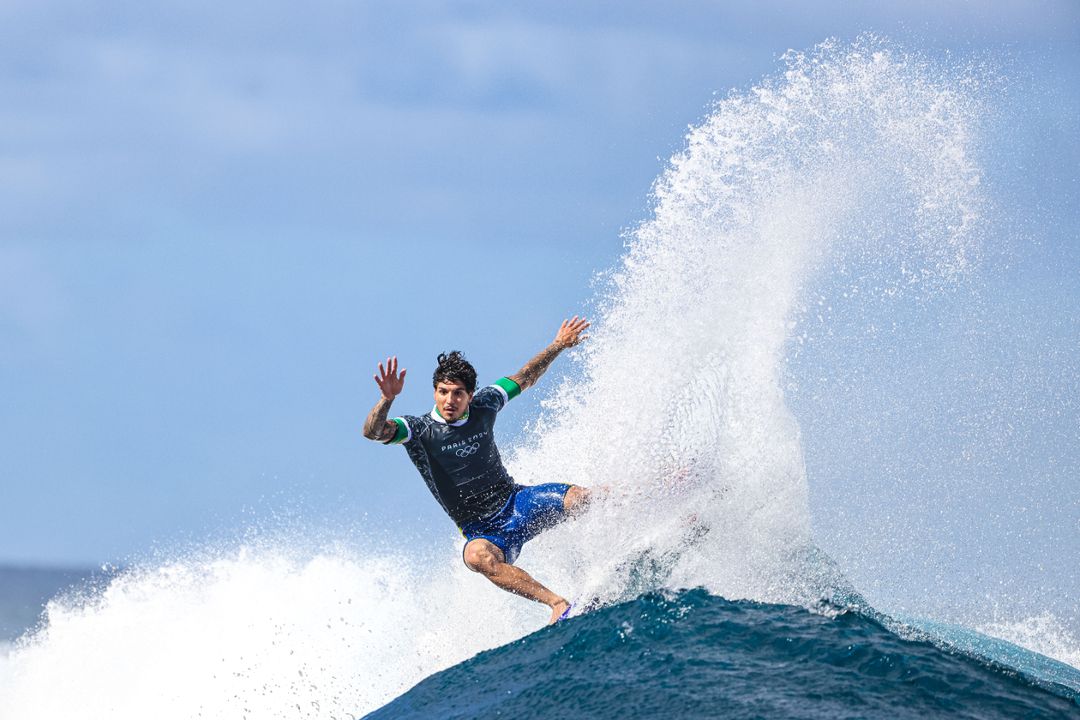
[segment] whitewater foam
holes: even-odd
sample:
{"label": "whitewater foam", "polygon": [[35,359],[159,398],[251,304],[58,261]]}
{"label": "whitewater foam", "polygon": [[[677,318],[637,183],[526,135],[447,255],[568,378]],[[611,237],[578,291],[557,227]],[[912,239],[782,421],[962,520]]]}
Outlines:
{"label": "whitewater foam", "polygon": [[155,717],[342,717],[378,706],[425,676],[485,648],[507,642],[522,634],[521,616],[513,609],[478,603],[474,576],[456,563],[425,564],[391,556],[356,556],[343,547],[316,553],[291,553],[281,549],[304,539],[281,537],[264,547],[246,545],[123,572],[98,591],[78,592],[50,601],[41,631],[21,641],[4,663],[0,683],[6,718],[60,717],[78,708],[82,717],[141,717],[151,710]]}

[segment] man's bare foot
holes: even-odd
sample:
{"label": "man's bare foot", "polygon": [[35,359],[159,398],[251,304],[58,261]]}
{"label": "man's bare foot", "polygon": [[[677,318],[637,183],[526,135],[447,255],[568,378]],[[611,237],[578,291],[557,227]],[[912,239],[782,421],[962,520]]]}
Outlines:
{"label": "man's bare foot", "polygon": [[561,599],[551,606],[552,610],[552,614],[548,624],[551,625],[555,624],[570,607],[570,602]]}

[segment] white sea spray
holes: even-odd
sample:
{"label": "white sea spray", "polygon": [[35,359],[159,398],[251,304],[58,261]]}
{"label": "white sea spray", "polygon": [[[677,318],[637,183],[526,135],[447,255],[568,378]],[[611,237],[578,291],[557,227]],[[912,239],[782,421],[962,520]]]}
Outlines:
{"label": "white sea spray", "polygon": [[[834,266],[870,257],[879,269],[880,293],[898,294],[916,282],[922,290],[955,282],[979,251],[980,174],[972,152],[982,103],[974,79],[962,69],[941,67],[867,36],[852,45],[828,42],[809,53],[789,53],[785,72],[749,90],[720,100],[655,185],[655,217],[632,231],[623,263],[610,276],[593,339],[580,352],[578,370],[550,399],[533,435],[535,443],[516,452],[512,470],[531,483],[559,477],[592,486],[611,485],[611,501],[599,512],[542,540],[545,574],[608,599],[619,598],[627,570],[644,550],[673,564],[669,584],[706,587],[726,597],[807,604],[821,595],[819,567],[810,557],[811,529],[799,427],[786,402],[780,378],[793,332],[805,310],[807,283]],[[696,542],[692,552],[678,552],[690,537]]]}

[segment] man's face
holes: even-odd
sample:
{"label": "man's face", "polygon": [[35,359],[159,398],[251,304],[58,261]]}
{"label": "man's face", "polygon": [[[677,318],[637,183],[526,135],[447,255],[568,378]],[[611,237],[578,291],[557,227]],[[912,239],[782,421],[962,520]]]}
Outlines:
{"label": "man's face", "polygon": [[467,411],[473,395],[467,392],[463,384],[455,381],[440,381],[435,388],[434,394],[436,406],[443,418],[449,423],[459,420]]}

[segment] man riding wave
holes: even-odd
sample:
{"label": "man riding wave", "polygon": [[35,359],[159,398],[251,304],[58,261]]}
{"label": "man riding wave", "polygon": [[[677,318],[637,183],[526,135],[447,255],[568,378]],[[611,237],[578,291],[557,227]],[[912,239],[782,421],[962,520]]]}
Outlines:
{"label": "man riding wave", "polygon": [[391,404],[403,388],[406,370],[399,371],[396,356],[378,365],[379,373],[373,377],[382,395],[364,422],[364,437],[388,444],[402,444],[433,495],[467,539],[462,556],[468,569],[482,574],[500,588],[549,606],[552,624],[567,615],[571,604],[513,564],[525,542],[565,519],[580,513],[588,504],[592,493],[586,488],[566,483],[550,483],[533,486],[517,485],[504,467],[494,439],[493,428],[497,413],[522,392],[534,384],[563,350],[575,346],[589,336],[581,334],[590,324],[577,316],[561,324],[553,342],[516,372],[476,392],[476,371],[459,351],[439,355],[433,378],[435,406],[428,415],[387,418]]}

